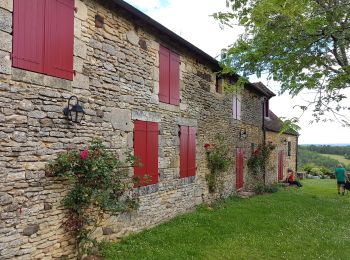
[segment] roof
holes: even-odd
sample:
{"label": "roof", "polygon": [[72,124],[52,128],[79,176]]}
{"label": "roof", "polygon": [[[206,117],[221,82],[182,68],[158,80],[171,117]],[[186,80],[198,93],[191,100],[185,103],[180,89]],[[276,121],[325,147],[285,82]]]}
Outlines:
{"label": "roof", "polygon": [[257,83],[252,83],[252,85],[253,85],[268,97],[270,98],[276,96],[276,94],[274,93],[261,82],[255,82]]}
{"label": "roof", "polygon": [[[283,124],[282,120],[270,110],[269,111],[269,116],[267,119],[265,116],[264,121],[264,126],[266,130],[274,132],[280,132],[282,128]],[[298,132],[295,131],[291,129],[288,130],[283,133],[286,134],[298,136],[299,135]]]}
{"label": "roof", "polygon": [[[116,8],[117,12],[129,19],[142,28],[148,30],[152,33],[157,35],[161,40],[167,43],[172,46],[182,47],[186,49],[200,61],[208,65],[215,71],[220,71],[221,67],[218,60],[217,60],[197,47],[164,26],[147,15],[131,5],[122,0],[109,0]],[[261,82],[257,84],[259,85],[249,83],[248,86],[264,96],[271,97],[276,95],[268,89]],[[237,79],[240,75],[236,75]]]}

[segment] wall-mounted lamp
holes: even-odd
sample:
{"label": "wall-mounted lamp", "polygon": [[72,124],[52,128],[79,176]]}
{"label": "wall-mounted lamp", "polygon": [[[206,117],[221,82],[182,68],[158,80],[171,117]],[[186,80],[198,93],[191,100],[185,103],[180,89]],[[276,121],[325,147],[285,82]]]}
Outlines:
{"label": "wall-mounted lamp", "polygon": [[241,139],[245,139],[247,137],[247,133],[245,129],[241,129],[239,134],[239,138]]}
{"label": "wall-mounted lamp", "polygon": [[287,139],[283,139],[281,142],[285,145],[289,144],[288,143],[288,140]]}
{"label": "wall-mounted lamp", "polygon": [[[71,96],[68,100],[68,105],[63,111],[68,120],[73,122],[76,123],[80,123],[84,117],[85,113],[84,109],[83,108],[79,103],[79,101],[77,97],[75,96]],[[71,102],[74,98],[75,99],[75,103],[73,104],[71,104]]]}

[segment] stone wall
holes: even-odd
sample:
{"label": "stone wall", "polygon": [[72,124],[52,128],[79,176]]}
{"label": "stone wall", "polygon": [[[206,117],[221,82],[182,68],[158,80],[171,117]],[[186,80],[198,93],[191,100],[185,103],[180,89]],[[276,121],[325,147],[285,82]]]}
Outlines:
{"label": "stone wall", "polygon": [[[133,121],[137,119],[158,122],[160,127],[159,142],[159,183],[135,190],[140,196],[140,208],[135,212],[113,216],[107,216],[101,228],[97,229],[95,235],[101,239],[116,239],[131,233],[153,226],[177,215],[188,211],[204,201],[209,201],[218,196],[209,194],[205,179],[207,172],[204,143],[215,143],[215,135],[222,132],[227,138],[227,144],[232,152],[233,166],[224,176],[224,185],[221,192],[225,197],[235,192],[235,168],[234,164],[235,148],[244,147],[248,159],[252,142],[256,145],[262,142],[261,119],[261,97],[248,89],[243,90],[242,121],[232,120],[232,96],[215,93],[215,74],[209,67],[200,62],[183,47],[160,41],[146,28],[139,28],[112,8],[92,0],[76,1],[74,52],[74,68],[76,72],[73,82],[11,67],[10,55],[12,44],[12,0],[0,0],[0,195],[0,259],[48,259],[64,257],[75,258],[74,240],[62,227],[66,212],[61,206],[61,200],[68,191],[67,185],[53,178],[45,178],[44,169],[46,163],[58,153],[71,148],[85,148],[93,138],[101,138],[107,147],[116,151],[123,160],[125,150],[133,149]],[[160,103],[158,99],[159,83],[158,52],[160,43],[176,51],[181,55],[181,105],[177,106]],[[197,131],[196,177],[179,179],[179,125],[195,126]],[[65,118],[62,111],[71,95],[78,96],[87,114],[82,124],[70,124]],[[95,28],[95,14],[104,17],[104,28]],[[239,138],[242,128],[247,133],[245,138]],[[130,168],[130,177],[134,172]]]}
{"label": "stone wall", "polygon": [[[287,176],[287,169],[290,168],[296,171],[297,147],[298,143],[298,137],[294,135],[282,134],[270,131],[266,131],[266,143],[270,142],[276,146],[276,147],[271,154],[270,161],[268,166],[266,179],[267,183],[272,183],[278,181],[278,153],[283,150],[285,155],[284,158],[284,162],[283,166],[284,180]],[[288,157],[288,145],[284,142],[291,142],[291,153]]]}

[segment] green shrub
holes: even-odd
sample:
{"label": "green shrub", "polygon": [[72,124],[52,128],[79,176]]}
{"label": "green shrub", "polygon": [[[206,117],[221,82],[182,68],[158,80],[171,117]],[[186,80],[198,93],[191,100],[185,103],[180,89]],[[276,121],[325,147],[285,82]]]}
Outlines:
{"label": "green shrub", "polygon": [[256,194],[273,193],[278,192],[280,187],[280,184],[276,183],[265,185],[264,183],[260,182],[258,182],[254,187],[254,191]]}
{"label": "green shrub", "polygon": [[92,248],[96,246],[96,241],[90,236],[93,232],[101,219],[102,213],[107,212],[111,214],[115,213],[128,211],[137,208],[138,204],[138,199],[126,191],[132,190],[133,185],[128,178],[128,165],[118,160],[117,155],[107,149],[103,146],[101,141],[93,141],[88,149],[82,151],[72,150],[59,154],[55,160],[50,162],[46,167],[46,175],[52,177],[60,177],[71,182],[71,189],[63,200],[64,207],[68,209],[67,218],[63,224],[67,232],[71,232],[75,235],[79,256],[83,253],[89,253]]}
{"label": "green shrub", "polygon": [[206,180],[209,188],[209,192],[213,192],[217,191],[219,185],[218,181],[223,172],[227,171],[232,164],[232,160],[230,155],[230,151],[226,145],[224,136],[220,135],[216,135],[216,143],[211,145],[206,143],[204,146],[206,150],[207,167],[209,168],[209,172],[206,176]]}

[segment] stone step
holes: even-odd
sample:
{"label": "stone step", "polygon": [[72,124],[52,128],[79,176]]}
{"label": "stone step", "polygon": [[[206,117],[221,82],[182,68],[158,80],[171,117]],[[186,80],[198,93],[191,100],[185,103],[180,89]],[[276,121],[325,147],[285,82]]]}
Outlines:
{"label": "stone step", "polygon": [[256,195],[254,192],[250,191],[239,191],[238,193],[238,197],[246,199],[247,198],[248,198],[252,197]]}

